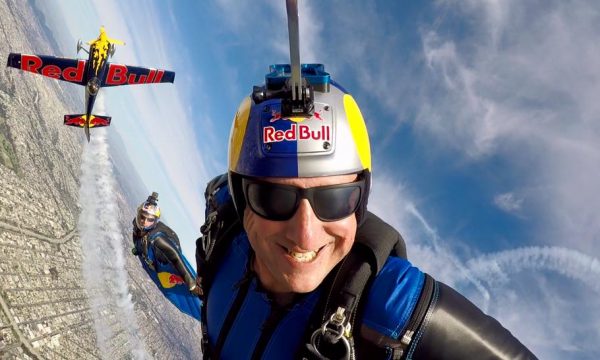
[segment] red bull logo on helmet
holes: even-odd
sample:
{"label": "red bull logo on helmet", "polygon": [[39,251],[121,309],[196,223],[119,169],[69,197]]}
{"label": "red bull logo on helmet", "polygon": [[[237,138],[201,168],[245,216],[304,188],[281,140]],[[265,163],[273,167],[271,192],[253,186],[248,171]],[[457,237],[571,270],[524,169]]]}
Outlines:
{"label": "red bull logo on helmet", "polygon": [[316,129],[307,125],[293,123],[289,129],[285,130],[279,130],[272,126],[267,126],[263,128],[263,142],[268,143],[286,141],[297,141],[314,140],[331,141],[331,130],[329,126],[321,126],[320,128]]}
{"label": "red bull logo on helmet", "polygon": [[281,113],[275,110],[272,110],[271,112],[271,116],[272,116],[270,120],[269,119],[269,123],[272,123],[277,121],[281,119],[282,119]]}
{"label": "red bull logo on helmet", "polygon": [[[263,127],[262,136],[263,144],[286,141],[331,141],[332,137],[330,122],[325,122],[321,113],[323,110],[319,111],[315,110],[310,118],[304,117],[283,117],[279,111],[275,110],[271,110],[271,117],[267,123],[268,125]],[[281,126],[275,126],[270,124],[281,121],[291,122],[290,127],[286,129]]]}

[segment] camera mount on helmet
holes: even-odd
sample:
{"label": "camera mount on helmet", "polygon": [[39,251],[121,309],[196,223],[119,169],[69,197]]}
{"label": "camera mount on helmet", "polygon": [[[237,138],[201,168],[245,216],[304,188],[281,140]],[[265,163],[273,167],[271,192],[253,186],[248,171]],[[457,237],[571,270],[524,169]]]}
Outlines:
{"label": "camera mount on helmet", "polygon": [[329,92],[330,84],[330,75],[324,71],[324,66],[321,64],[301,64],[302,84],[299,88],[297,94],[294,90],[293,82],[291,78],[292,66],[288,64],[274,64],[269,67],[269,73],[265,75],[265,86],[253,86],[252,100],[257,104],[270,99],[278,98],[282,99],[282,117],[312,117],[314,110],[314,92]]}
{"label": "camera mount on helmet", "polygon": [[269,73],[265,77],[265,85],[253,87],[252,99],[257,104],[270,99],[278,98],[282,99],[282,117],[311,117],[314,112],[314,91],[329,92],[329,85],[330,79],[329,74],[325,72],[323,64],[300,64],[298,11],[297,0],[286,0],[290,51],[290,64],[278,64],[270,66]]}
{"label": "camera mount on helmet", "polygon": [[152,192],[152,194],[147,197],[146,203],[152,204],[152,205],[156,206],[158,201],[158,193],[156,192]]}

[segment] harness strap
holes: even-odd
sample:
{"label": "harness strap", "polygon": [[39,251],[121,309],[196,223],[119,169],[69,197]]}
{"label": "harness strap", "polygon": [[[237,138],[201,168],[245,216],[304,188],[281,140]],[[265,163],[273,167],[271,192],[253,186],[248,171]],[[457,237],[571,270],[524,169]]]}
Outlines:
{"label": "harness strap", "polygon": [[305,348],[301,350],[300,357],[310,359],[314,358],[323,359],[355,359],[354,343],[352,333],[361,296],[371,277],[372,272],[371,265],[363,260],[360,251],[355,251],[356,246],[334,272],[333,278],[328,281],[327,291],[321,297],[312,315],[305,336],[308,340]]}
{"label": "harness strap", "polygon": [[148,266],[148,267],[154,271],[156,271],[156,269],[153,261],[149,258],[148,254],[148,250],[151,245],[152,245],[152,241],[148,238],[148,234],[146,234],[141,238],[141,242],[142,256],[144,260],[144,261]]}
{"label": "harness strap", "polygon": [[[227,173],[213,178],[208,184],[205,193],[207,211],[205,223],[201,227],[202,236],[196,240],[196,254],[197,272],[203,293],[201,299],[203,303],[201,309],[202,347],[204,359],[218,359],[224,343],[217,344],[215,349],[211,349],[208,334],[206,321],[207,317],[208,297],[212,283],[222,259],[228,250],[235,235],[243,229],[232,201],[221,194],[227,186]],[[248,287],[241,286],[234,304],[227,317],[232,323],[239,308],[234,311],[236,302],[242,303],[248,290]],[[228,324],[226,319],[218,338],[224,342],[232,324]]]}
{"label": "harness strap", "polygon": [[[197,249],[196,253],[197,261],[197,273],[199,277],[202,294],[201,298],[202,302],[201,311],[202,345],[204,359],[219,359],[218,356],[212,357],[213,350],[211,349],[209,340],[206,320],[209,294],[212,282],[216,274],[219,265],[234,237],[234,236],[241,226],[238,219],[229,228],[224,231],[223,236],[213,243],[212,251],[210,255],[210,261],[207,259],[198,259],[199,242],[203,241],[202,237],[198,239],[196,243]],[[234,308],[238,302],[242,303],[248,291],[248,286],[243,286],[238,290],[238,294],[234,303],[228,314],[227,318],[228,320],[234,311],[236,316],[239,309]],[[224,333],[222,329],[219,338],[227,335],[228,331]],[[236,320],[234,316],[230,321]]]}
{"label": "harness strap", "polygon": [[374,256],[368,261],[375,266],[374,271],[374,275],[378,274],[390,255],[393,255],[402,258],[407,259],[407,252],[404,240],[398,231],[371,212],[367,212],[366,220],[358,229],[356,237],[356,243],[362,244],[366,246],[367,250],[363,255],[368,254]]}
{"label": "harness strap", "polygon": [[247,270],[245,275],[236,286],[238,288],[238,292],[232,305],[226,317],[219,333],[215,347],[208,355],[210,359],[219,359],[221,358],[220,354],[228,335],[241,307],[243,304],[249,289],[252,277],[253,271]]}
{"label": "harness strap", "polygon": [[[355,243],[351,251],[334,272],[334,277],[328,279],[326,289],[330,289],[320,299],[309,323],[305,337],[306,346],[300,349],[299,357],[303,359],[315,358],[320,359],[328,358],[335,359],[355,359],[354,341],[352,334],[356,320],[362,316],[362,309],[361,296],[381,269],[390,255],[401,256],[406,256],[404,241],[397,231],[372,213],[368,212],[366,218],[358,230]],[[340,324],[331,328],[332,321],[337,316],[344,319]],[[349,352],[346,346],[346,340],[350,347]]]}

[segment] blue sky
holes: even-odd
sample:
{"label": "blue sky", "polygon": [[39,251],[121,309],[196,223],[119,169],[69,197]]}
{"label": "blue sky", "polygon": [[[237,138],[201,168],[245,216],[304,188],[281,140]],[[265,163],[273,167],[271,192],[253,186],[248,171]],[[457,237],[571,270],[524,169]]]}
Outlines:
{"label": "blue sky", "polygon": [[[600,85],[600,4],[594,1],[475,1],[300,1],[301,61],[320,62],[356,99],[370,128],[374,165],[374,181],[370,208],[398,228],[406,238],[410,260],[442,281],[454,286],[504,324],[543,359],[599,358],[600,322],[600,247],[600,122],[598,118]],[[95,39],[100,25],[105,25],[109,35],[128,43],[117,49],[113,62],[176,70],[176,84],[114,88],[104,91],[106,110],[114,119],[107,136],[117,132],[127,145],[127,154],[148,191],[159,191],[165,221],[179,233],[187,256],[193,258],[193,243],[203,219],[203,192],[206,181],[226,170],[227,134],[238,104],[263,78],[269,64],[289,62],[284,1],[112,1],[38,1],[60,46],[55,55],[74,56],[76,38]]]}

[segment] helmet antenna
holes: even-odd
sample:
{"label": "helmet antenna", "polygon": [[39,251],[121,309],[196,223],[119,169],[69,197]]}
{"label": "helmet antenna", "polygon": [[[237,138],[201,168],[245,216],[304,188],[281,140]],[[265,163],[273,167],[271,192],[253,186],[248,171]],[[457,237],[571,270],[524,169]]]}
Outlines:
{"label": "helmet antenna", "polygon": [[286,0],[286,4],[288,23],[289,42],[290,50],[291,79],[292,101],[303,100],[302,86],[299,41],[299,22],[298,5],[297,0]]}
{"label": "helmet antenna", "polygon": [[314,110],[313,97],[313,86],[303,77],[304,67],[309,72],[320,75],[318,70],[322,70],[322,66],[317,69],[313,66],[305,64],[303,66],[300,61],[298,0],[286,0],[290,53],[290,64],[272,65],[270,68],[271,74],[267,75],[266,87],[254,87],[252,98],[257,104],[268,99],[277,98],[282,98],[282,104],[281,115],[285,117],[308,117],[312,116]]}

